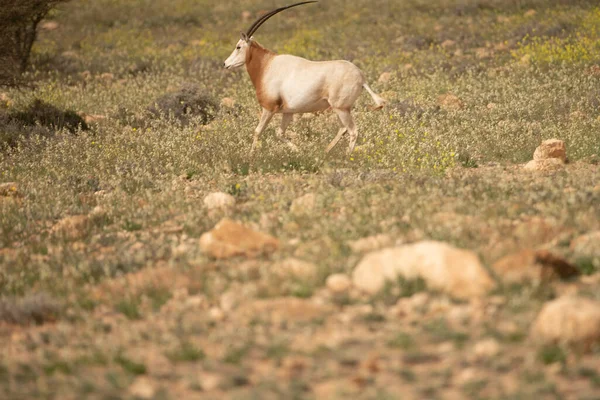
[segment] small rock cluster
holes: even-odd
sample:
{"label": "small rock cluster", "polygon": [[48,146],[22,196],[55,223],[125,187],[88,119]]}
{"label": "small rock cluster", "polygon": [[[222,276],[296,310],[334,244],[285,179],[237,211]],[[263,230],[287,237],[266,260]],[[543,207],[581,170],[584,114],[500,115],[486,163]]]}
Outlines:
{"label": "small rock cluster", "polygon": [[542,142],[536,149],[533,156],[533,160],[529,161],[524,167],[524,169],[532,171],[551,171],[559,169],[567,162],[565,143],[561,140],[557,139],[549,139]]}
{"label": "small rock cluster", "polygon": [[[428,308],[448,311],[448,319],[462,320],[461,307],[471,313],[481,304],[496,304],[488,294],[500,284],[514,284],[531,283],[545,285],[578,277],[581,271],[560,255],[543,248],[526,248],[498,259],[490,268],[497,279],[493,278],[473,251],[457,248],[444,242],[425,240],[401,245],[386,233],[347,242],[354,255],[361,258],[351,274],[333,273],[325,279],[324,296],[342,301],[348,297],[378,295],[390,281],[421,279],[428,289],[447,294],[451,298],[469,300],[469,305],[454,307],[450,313],[448,304],[430,304],[430,297],[425,291],[399,300],[394,309],[397,316],[415,314],[408,309],[418,309],[428,302]],[[560,344],[577,345],[587,351],[600,341],[600,302],[566,294],[545,304],[531,325],[530,334],[533,342],[544,344]],[[199,242],[202,252],[215,259],[238,257],[253,258],[273,255],[280,247],[280,240],[225,217],[210,231],[203,234]],[[308,282],[317,283],[320,275],[318,265],[293,256],[270,264],[274,276]],[[592,232],[572,240],[571,248],[574,253],[600,257],[597,245],[600,232]],[[534,161],[553,159],[565,161],[564,145],[559,141],[547,141],[535,152]],[[215,192],[205,197],[204,204],[209,211],[231,210],[235,205],[235,198],[225,193]],[[78,236],[74,233],[84,231],[85,219],[75,215],[59,222],[53,230],[71,236]],[[317,202],[315,194],[309,193],[293,201],[290,210],[296,217],[314,211]],[[498,342],[493,339],[483,339],[473,348],[476,358],[492,357],[500,351]],[[316,308],[316,302],[288,298],[280,300],[285,303],[285,315],[278,316],[284,320],[293,316],[298,302],[305,309],[306,304]],[[224,310],[232,308],[221,305],[210,310],[210,316],[216,321],[225,318]]]}

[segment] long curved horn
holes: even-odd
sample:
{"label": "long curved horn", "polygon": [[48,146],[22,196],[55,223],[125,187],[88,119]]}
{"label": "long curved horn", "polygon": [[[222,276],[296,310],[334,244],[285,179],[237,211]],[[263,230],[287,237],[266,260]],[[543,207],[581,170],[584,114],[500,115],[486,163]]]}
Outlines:
{"label": "long curved horn", "polygon": [[263,23],[271,17],[276,14],[287,9],[301,5],[311,3],[315,3],[318,1],[305,1],[303,2],[297,3],[287,6],[279,8],[269,12],[261,17],[253,23],[246,33],[247,40],[251,39],[250,38]]}

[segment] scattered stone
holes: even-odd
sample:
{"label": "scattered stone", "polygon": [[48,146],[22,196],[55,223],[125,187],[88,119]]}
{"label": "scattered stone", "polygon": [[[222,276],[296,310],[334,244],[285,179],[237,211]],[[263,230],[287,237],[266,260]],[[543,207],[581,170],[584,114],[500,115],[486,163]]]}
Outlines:
{"label": "scattered stone", "polygon": [[236,101],[233,99],[228,97],[224,97],[226,98],[221,99],[220,105],[223,107],[228,108],[234,108],[236,104]]}
{"label": "scattered stone", "polygon": [[564,162],[557,158],[549,158],[551,159],[539,160],[532,160],[528,162],[528,163],[524,165],[524,169],[531,171],[542,171],[540,172],[554,171],[560,169],[564,166]]}
{"label": "scattered stone", "polygon": [[129,388],[129,394],[137,398],[144,399],[149,399],[153,398],[156,392],[155,384],[147,377],[141,376],[136,378]]}
{"label": "scattered stone", "polygon": [[211,307],[208,314],[211,320],[219,322],[225,319],[225,315],[223,311],[218,307]]}
{"label": "scattered stone", "polygon": [[107,118],[105,115],[95,114],[84,114],[83,117],[84,121],[88,124],[97,123],[106,119]]}
{"label": "scattered stone", "polygon": [[376,250],[393,245],[393,241],[392,237],[386,234],[380,234],[371,236],[352,241],[350,241],[347,243],[354,253],[364,253]]}
{"label": "scattered stone", "polygon": [[349,291],[352,285],[351,279],[345,274],[337,273],[338,274],[333,274],[327,277],[326,282],[326,286],[332,294],[343,294]]}
{"label": "scattered stone", "polygon": [[218,209],[223,210],[228,210],[234,207],[236,202],[235,198],[231,195],[226,193],[220,192],[214,192],[209,194],[204,198],[203,202],[205,206],[209,210],[214,210]]}
{"label": "scattered stone", "polygon": [[569,118],[573,120],[580,120],[585,118],[586,116],[586,114],[584,112],[577,110],[575,111],[574,111],[569,114]]}
{"label": "scattered stone", "polygon": [[600,302],[582,298],[566,296],[546,303],[534,322],[531,334],[534,339],[544,343],[556,343],[579,344],[587,349],[600,339]]}
{"label": "scattered stone", "polygon": [[487,109],[491,110],[496,108],[497,107],[496,103],[488,103],[486,107]]}
{"label": "scattered stone", "polygon": [[490,49],[483,47],[479,48],[478,47],[475,51],[475,57],[478,59],[483,59],[490,58],[492,55],[492,53]]}
{"label": "scattered stone", "polygon": [[42,30],[50,31],[55,30],[59,27],[59,24],[57,22],[53,21],[44,21],[39,24],[39,28]]}
{"label": "scattered stone", "polygon": [[283,321],[292,322],[305,322],[320,318],[332,312],[333,308],[324,304],[320,304],[311,299],[304,299],[293,297],[280,297],[282,298],[265,299],[258,300],[244,304],[241,304],[237,311],[239,316],[254,317],[258,315],[271,320],[272,325],[277,325]]}
{"label": "scattered stone", "polygon": [[525,54],[520,58],[519,63],[523,65],[524,66],[530,65],[532,56],[529,54]]}
{"label": "scattered stone", "polygon": [[551,159],[560,159],[563,163],[566,162],[566,148],[565,144],[562,140],[556,139],[550,139],[544,141],[536,148],[532,159],[537,161]]}
{"label": "scattered stone", "polygon": [[393,313],[398,316],[402,317],[411,316],[415,316],[419,313],[424,312],[427,306],[430,301],[430,296],[425,292],[421,292],[413,295],[409,297],[405,297],[398,299],[393,309]]}
{"label": "scattered stone", "polygon": [[213,373],[205,372],[201,372],[198,376],[198,381],[203,391],[212,391],[217,389],[221,386],[223,382],[223,378],[219,375]]}
{"label": "scattered stone", "polygon": [[496,339],[491,338],[487,338],[489,339],[484,339],[477,342],[474,346],[473,350],[476,357],[482,359],[487,359],[495,357],[500,351],[500,346]]}
{"label": "scattered stone", "polygon": [[0,183],[0,197],[8,197],[17,196],[19,195],[18,186],[16,182],[7,182],[3,183]]}
{"label": "scattered stone", "polygon": [[316,203],[316,195],[313,193],[308,193],[292,201],[290,208],[290,212],[295,215],[304,215],[309,214],[315,209]]}
{"label": "scattered stone", "polygon": [[546,250],[536,250],[526,249],[517,253],[508,255],[502,258],[493,264],[492,268],[497,275],[506,283],[519,283],[529,281],[547,281],[557,279],[568,279],[579,275],[579,270],[573,265],[561,257]]}
{"label": "scattered stone", "polygon": [[395,280],[399,276],[409,279],[423,278],[429,288],[443,291],[456,298],[469,298],[482,296],[494,287],[494,282],[482,265],[476,254],[472,251],[455,248],[445,243],[433,241],[423,241],[418,243],[392,248],[388,248],[370,253],[365,256],[354,270],[352,279],[355,286],[366,293],[374,294],[383,288],[386,280]]}
{"label": "scattered stone", "polygon": [[318,273],[318,269],[316,265],[312,263],[308,262],[295,258],[286,258],[286,259],[276,264],[273,268],[277,273],[283,275],[292,276],[299,279],[309,281],[315,280]]}
{"label": "scattered stone", "polygon": [[378,83],[385,83],[389,82],[392,76],[393,75],[389,72],[383,72],[379,77],[378,79]]}
{"label": "scattered stone", "polygon": [[464,105],[462,101],[459,97],[449,93],[438,96],[438,104],[444,109],[450,111],[462,109]]}
{"label": "scattered stone", "polygon": [[269,235],[255,231],[237,222],[224,218],[210,231],[205,233],[201,236],[199,241],[201,250],[214,258],[221,259],[239,256],[252,258],[262,255],[268,255],[276,251],[279,246],[279,241],[275,238]]}
{"label": "scattered stone", "polygon": [[242,20],[246,22],[247,21],[252,17],[252,13],[250,11],[246,10],[244,10],[241,14]]}
{"label": "scattered stone", "polygon": [[527,17],[531,17],[536,15],[537,13],[534,9],[530,9],[524,13],[524,16]]}
{"label": "scattered stone", "polygon": [[114,74],[106,72],[107,73],[103,73],[98,76],[99,79],[104,80],[109,82],[114,80]]}
{"label": "scattered stone", "polygon": [[444,41],[443,41],[440,46],[443,48],[447,48],[455,46],[456,42],[453,40],[448,39]]}
{"label": "scattered stone", "polygon": [[52,228],[52,232],[57,236],[62,237],[66,239],[73,240],[80,239],[86,235],[90,226],[90,220],[88,216],[84,215],[75,215],[66,217],[57,222]]}

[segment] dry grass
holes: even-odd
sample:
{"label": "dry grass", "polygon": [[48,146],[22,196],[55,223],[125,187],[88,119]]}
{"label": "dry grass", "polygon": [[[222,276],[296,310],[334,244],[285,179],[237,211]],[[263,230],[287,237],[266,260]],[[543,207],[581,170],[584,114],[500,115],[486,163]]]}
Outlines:
{"label": "dry grass", "polygon": [[[374,298],[354,293],[333,298],[323,285],[330,273],[350,273],[361,257],[349,248],[348,241],[384,232],[400,243],[434,238],[476,251],[487,266],[517,249],[544,247],[562,255],[595,278],[600,260],[569,247],[572,238],[600,229],[600,171],[596,161],[600,148],[599,10],[594,2],[541,0],[503,1],[355,1],[327,0],[275,17],[255,35],[266,47],[318,59],[346,58],[361,66],[375,89],[390,101],[382,112],[369,112],[370,98],[361,96],[355,113],[360,135],[357,151],[345,158],[345,141],[327,158],[322,152],[338,128],[330,113],[299,119],[290,128],[301,151],[293,154],[274,139],[274,124],[264,134],[256,157],[248,154],[259,109],[246,73],[221,70],[244,23],[240,12],[273,8],[274,2],[148,1],[85,0],[69,3],[51,16],[59,28],[42,32],[28,76],[36,81],[36,90],[8,90],[0,100],[0,112],[23,113],[35,99],[87,116],[90,129],[27,135],[0,153],[0,182],[15,182],[15,190],[0,199],[0,292],[12,300],[0,303],[0,319],[8,323],[0,331],[13,345],[0,355],[0,398],[123,397],[140,377],[147,377],[155,398],[431,398],[449,396],[464,398],[599,397],[596,353],[578,354],[562,347],[534,348],[527,338],[530,324],[544,302],[570,289],[599,300],[597,281],[503,287],[481,303],[461,303],[427,290],[421,282],[394,282]],[[214,261],[200,251],[197,239],[224,216],[203,208],[202,198],[214,190],[233,194],[237,202],[229,216],[278,237],[283,246],[271,259]],[[555,137],[565,141],[570,164],[556,173],[533,174],[520,168],[542,140]],[[289,256],[316,264],[314,280],[283,277],[273,269]],[[393,305],[409,295],[426,292],[429,300],[407,317],[400,317]],[[303,216],[290,211],[291,202],[305,193],[316,193],[315,210]],[[474,355],[475,344],[489,337],[499,341],[501,352],[485,359]],[[64,303],[64,310],[25,305],[42,290]],[[58,316],[58,323],[22,328],[14,323],[45,322],[46,315]],[[217,106],[224,96],[236,100],[235,108]],[[181,101],[202,106],[196,116]],[[184,97],[176,95],[183,86],[195,88]],[[391,72],[388,82],[377,82],[382,72]],[[71,225],[58,221],[76,215]],[[460,101],[442,101],[450,93]]]}

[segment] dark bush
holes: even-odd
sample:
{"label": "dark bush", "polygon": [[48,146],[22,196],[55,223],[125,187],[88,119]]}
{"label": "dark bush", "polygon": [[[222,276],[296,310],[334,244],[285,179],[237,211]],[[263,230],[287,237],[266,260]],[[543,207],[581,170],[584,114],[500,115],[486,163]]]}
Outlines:
{"label": "dark bush", "polygon": [[28,295],[23,298],[0,298],[0,320],[8,323],[24,325],[35,324],[41,324],[48,321],[52,321],[56,319],[60,313],[61,307],[59,302],[47,294],[42,293]]}
{"label": "dark bush", "polygon": [[58,4],[69,0],[0,0],[0,86],[15,86],[21,83],[20,74],[27,68],[32,47],[37,35],[37,26],[50,10]]}
{"label": "dark bush", "polygon": [[218,103],[209,95],[202,93],[200,88],[192,84],[186,84],[179,90],[175,92],[166,94],[157,99],[152,106],[148,107],[149,112],[156,117],[160,117],[161,115],[174,117],[184,125],[189,123],[192,118],[199,117],[203,125],[206,124],[212,120],[219,107]]}
{"label": "dark bush", "polygon": [[24,111],[16,112],[10,115],[11,120],[26,126],[31,126],[40,125],[53,130],[60,130],[64,128],[73,133],[79,128],[83,130],[88,130],[89,128],[84,119],[72,110],[67,110],[63,111],[52,105],[37,99]]}
{"label": "dark bush", "polygon": [[36,99],[23,111],[4,112],[0,111],[0,150],[7,147],[15,147],[19,141],[34,136],[42,136],[49,137],[53,135],[55,131],[66,129],[72,133],[79,129],[88,130],[89,128],[83,118],[71,110],[67,110],[63,111],[52,105]]}

